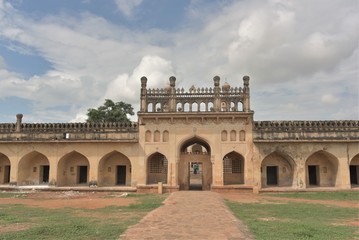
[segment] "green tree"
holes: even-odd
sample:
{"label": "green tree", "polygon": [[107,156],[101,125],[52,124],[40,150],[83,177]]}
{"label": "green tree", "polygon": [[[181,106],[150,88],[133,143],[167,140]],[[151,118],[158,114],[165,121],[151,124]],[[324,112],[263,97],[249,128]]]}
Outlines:
{"label": "green tree", "polygon": [[133,108],[131,105],[123,102],[122,101],[114,103],[113,101],[109,99],[105,99],[105,103],[101,106],[96,109],[92,108],[88,109],[87,115],[88,117],[87,122],[97,122],[95,123],[104,122],[120,122],[129,123],[130,121],[127,116],[128,115],[134,115]]}

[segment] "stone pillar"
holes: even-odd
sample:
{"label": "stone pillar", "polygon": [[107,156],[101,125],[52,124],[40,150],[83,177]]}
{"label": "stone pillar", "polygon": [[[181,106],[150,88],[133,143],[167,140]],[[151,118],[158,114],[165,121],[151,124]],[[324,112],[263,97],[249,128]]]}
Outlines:
{"label": "stone pillar", "polygon": [[21,132],[21,126],[22,122],[23,114],[17,114],[16,117],[17,121],[16,119],[16,132]]}
{"label": "stone pillar", "polygon": [[243,92],[244,96],[243,111],[246,112],[250,112],[250,93],[249,82],[250,78],[249,76],[245,76],[243,77],[244,87]]}
{"label": "stone pillar", "polygon": [[219,112],[221,110],[221,106],[220,91],[220,86],[219,88],[220,82],[220,77],[218,76],[216,76],[213,78],[214,82],[214,110],[215,112]]}
{"label": "stone pillar", "polygon": [[176,112],[176,91],[175,86],[176,78],[173,76],[172,75],[169,79],[170,83],[170,94],[169,107],[169,111],[172,112]]}
{"label": "stone pillar", "polygon": [[147,84],[147,79],[144,75],[142,78],[141,76],[141,94],[140,111],[143,112],[147,112],[147,88],[146,90]]}

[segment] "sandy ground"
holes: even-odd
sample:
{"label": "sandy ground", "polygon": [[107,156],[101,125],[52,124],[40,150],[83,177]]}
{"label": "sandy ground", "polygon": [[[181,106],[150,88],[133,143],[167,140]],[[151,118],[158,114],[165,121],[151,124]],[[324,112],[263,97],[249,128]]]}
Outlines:
{"label": "sandy ground", "polygon": [[18,198],[0,198],[0,204],[22,204],[35,207],[39,207],[52,209],[68,207],[77,208],[82,208],[91,209],[102,208],[108,206],[126,206],[136,201],[136,198],[126,198],[126,193],[116,193],[94,192],[86,192],[68,191],[63,192],[33,192],[25,193],[26,197]]}

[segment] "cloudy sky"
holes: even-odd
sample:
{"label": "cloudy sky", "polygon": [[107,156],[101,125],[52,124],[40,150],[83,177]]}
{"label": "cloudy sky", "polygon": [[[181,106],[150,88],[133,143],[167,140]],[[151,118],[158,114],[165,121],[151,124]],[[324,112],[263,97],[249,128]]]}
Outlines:
{"label": "cloudy sky", "polygon": [[15,122],[15,113],[24,113],[24,122],[55,122],[84,121],[88,108],[98,107],[106,98],[131,103],[138,112],[139,104],[140,76],[147,76],[149,87],[164,87],[171,75],[177,76],[177,87],[189,88],[192,84],[199,87],[213,87],[213,76],[220,75],[222,84],[226,81],[232,86],[241,86],[244,74],[251,76],[251,107],[255,112],[255,120],[316,120],[359,119],[359,22],[359,8],[357,0],[304,0],[298,1],[276,0],[83,0],[0,0],[0,122]]}

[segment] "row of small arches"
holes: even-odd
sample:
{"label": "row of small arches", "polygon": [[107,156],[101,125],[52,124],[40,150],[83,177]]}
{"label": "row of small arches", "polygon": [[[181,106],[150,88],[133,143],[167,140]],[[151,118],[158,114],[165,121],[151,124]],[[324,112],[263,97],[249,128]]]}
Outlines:
{"label": "row of small arches", "polygon": [[[237,141],[237,131],[235,130],[231,130],[229,133],[225,130],[224,129],[221,133],[221,141]],[[238,136],[239,141],[245,141],[245,132],[244,130],[240,130]]]}
{"label": "row of small arches", "polygon": [[[212,102],[203,102],[199,103],[195,102],[187,102],[183,103],[177,103],[176,107],[176,111],[179,112],[205,112],[214,111],[214,106]],[[232,111],[230,112],[242,111],[243,109],[243,104],[240,102],[237,103],[233,102],[227,103],[222,101],[221,106],[221,111],[227,112]],[[165,103],[163,104],[159,102],[155,103],[151,102],[147,104],[147,112],[164,112],[168,111],[168,105]]]}
{"label": "row of small arches", "polygon": [[168,142],[169,140],[169,132],[166,130],[161,133],[159,130],[155,130],[152,135],[152,131],[148,130],[145,133],[145,142]]}

